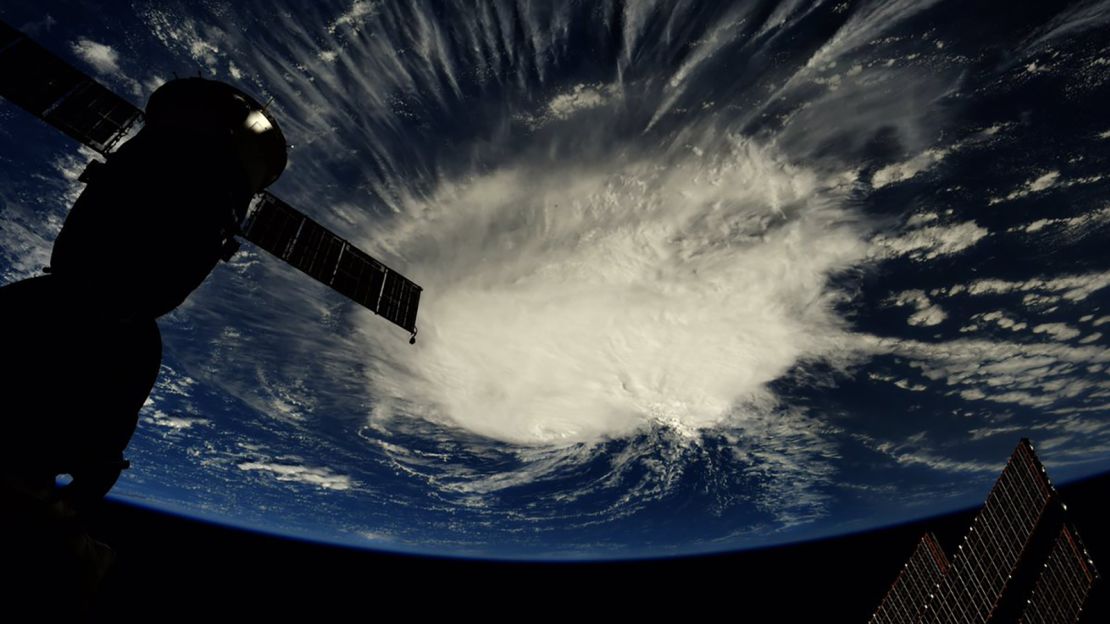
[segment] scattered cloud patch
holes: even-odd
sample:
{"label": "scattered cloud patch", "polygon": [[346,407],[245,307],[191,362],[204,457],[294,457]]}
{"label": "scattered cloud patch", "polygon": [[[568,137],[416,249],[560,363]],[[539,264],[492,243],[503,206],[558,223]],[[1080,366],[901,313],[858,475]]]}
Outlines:
{"label": "scattered cloud patch", "polygon": [[377,11],[379,3],[374,1],[366,0],[355,0],[349,7],[328,26],[329,33],[334,34],[342,27],[357,30],[362,21],[366,18],[373,15]]}
{"label": "scattered cloud patch", "polygon": [[941,472],[962,474],[973,473],[994,473],[1001,470],[1002,465],[964,459],[947,458],[921,448],[918,443],[903,443],[883,442],[876,445],[876,450],[887,455],[902,465],[923,465],[933,470]]}
{"label": "scattered cloud patch", "polygon": [[174,395],[180,397],[187,397],[191,396],[197,384],[195,379],[163,364],[159,376],[155,389],[158,395]]}
{"label": "scattered cloud patch", "polygon": [[181,15],[177,12],[163,12],[155,9],[143,10],[153,34],[167,47],[182,52],[194,61],[202,64],[214,73],[220,62],[221,51],[218,43],[225,38],[225,33],[217,27],[203,25],[190,17]]}
{"label": "scattered cloud patch", "polygon": [[925,391],[929,388],[923,384],[916,384],[911,382],[907,379],[900,379],[894,382],[895,386],[908,391],[917,392]]}
{"label": "scattered cloud patch", "polygon": [[534,115],[522,114],[517,117],[533,130],[553,121],[564,120],[581,111],[598,108],[608,105],[617,92],[613,86],[599,85],[577,84],[569,90],[554,96],[539,113]]}
{"label": "scattered cloud patch", "polygon": [[124,72],[119,65],[120,56],[117,50],[108,45],[97,42],[87,38],[81,38],[70,44],[71,49],[75,55],[92,67],[100,77],[109,79],[128,89],[132,95],[138,97],[142,95],[142,85]]}
{"label": "scattered cloud patch", "polygon": [[1019,322],[1014,320],[1001,311],[997,310],[988,313],[984,313],[973,315],[972,319],[977,321],[997,324],[999,327],[1013,331],[1020,331],[1025,329],[1029,326],[1024,322]]}
{"label": "scattered cloud patch", "polygon": [[971,247],[988,235],[988,231],[972,221],[944,225],[933,225],[909,229],[897,234],[880,234],[872,239],[871,255],[879,257],[897,257],[906,256],[917,261],[926,261],[935,259],[941,256],[959,253]]}
{"label": "scattered cloud patch", "polygon": [[[1093,379],[1086,374],[1086,368],[1092,365],[1104,366],[1110,359],[1110,352],[1097,346],[1074,346],[1057,340],[1030,343],[973,339],[960,339],[937,344],[882,337],[876,346],[883,351],[904,357],[927,379],[943,382],[955,394],[968,401],[984,401],[1046,409],[1072,400],[1085,401],[1096,399],[1099,393],[1110,391],[1110,380]],[[1043,333],[1054,338],[1069,335],[1066,328],[1046,328]]]}
{"label": "scattered cloud patch", "polygon": [[574,87],[571,91],[558,95],[551,100],[547,108],[550,115],[558,119],[564,119],[578,111],[592,108],[596,108],[605,104],[611,96],[612,88],[601,86],[591,86],[580,84]]}
{"label": "scattered cloud patch", "polygon": [[917,309],[907,320],[908,324],[915,326],[936,326],[945,320],[946,314],[940,307],[931,301],[924,291],[918,290],[910,290],[899,293],[891,298],[891,303],[898,307],[909,305]]}
{"label": "scattered cloud patch", "polygon": [[1043,333],[1050,335],[1058,340],[1067,341],[1080,335],[1080,331],[1063,323],[1048,323],[1035,326],[1032,331],[1039,334]]}
{"label": "scattered cloud patch", "polygon": [[1076,238],[1081,238],[1096,228],[1100,228],[1110,223],[1110,207],[1104,207],[1099,209],[1089,211],[1075,217],[1065,218],[1044,218],[1022,225],[1012,227],[1007,231],[1015,233],[1022,232],[1029,234],[1051,231]]}
{"label": "scattered cloud patch", "polygon": [[1043,175],[1027,184],[1027,187],[1029,191],[1034,193],[1043,191],[1053,186],[1059,177],[1059,171],[1053,171]]}
{"label": "scattered cloud patch", "polygon": [[71,44],[71,49],[76,55],[94,68],[98,73],[112,75],[117,74],[120,70],[118,63],[119,59],[119,54],[114,48],[85,38],[81,38]]}
{"label": "scattered cloud patch", "polygon": [[46,215],[36,206],[27,204],[7,195],[6,191],[0,190],[0,204],[3,208],[3,217],[0,221],[0,259],[4,270],[0,274],[0,284],[7,284],[41,274],[44,267],[49,266],[53,241],[61,227],[61,217]]}
{"label": "scattered cloud patch", "polygon": [[972,296],[1014,293],[1026,293],[1027,297],[1025,303],[1033,305],[1043,305],[1053,303],[1060,299],[1071,302],[1081,301],[1097,291],[1110,285],[1110,271],[1080,275],[1064,276],[1053,278],[1035,278],[1023,281],[1013,281],[998,279],[980,279],[967,286],[957,286],[950,290],[950,294],[965,291]]}
{"label": "scattered cloud patch", "polygon": [[[876,189],[909,180],[933,168],[950,155],[964,149],[984,145],[1009,124],[997,124],[979,131],[966,140],[960,141],[945,147],[939,147],[927,149],[907,160],[882,167],[873,174],[871,181],[872,188]],[[939,48],[943,46],[938,42]]]}
{"label": "scattered cloud patch", "polygon": [[886,166],[878,170],[872,177],[871,183],[873,188],[877,189],[892,184],[908,180],[933,167],[944,159],[951,151],[944,149],[930,149],[906,161]]}
{"label": "scattered cloud patch", "polygon": [[165,77],[158,75],[152,76],[143,83],[143,87],[146,93],[151,93],[167,82]]}
{"label": "scattered cloud patch", "polygon": [[268,473],[279,481],[300,483],[314,486],[328,490],[342,491],[351,489],[353,481],[349,476],[335,473],[328,468],[308,466],[293,464],[246,462],[238,465],[239,469],[245,471],[256,471]]}
{"label": "scattered cloud patch", "polygon": [[144,422],[155,426],[167,428],[180,431],[198,425],[206,425],[211,424],[209,420],[202,418],[196,418],[184,416],[167,414],[158,408],[148,412],[144,418]]}
{"label": "scattered cloud patch", "polygon": [[1060,172],[1054,170],[1043,174],[1036,178],[1028,181],[1022,186],[1003,197],[993,197],[988,201],[989,205],[994,205],[1005,201],[1009,201],[1030,196],[1030,195],[1043,192],[1055,186],[1060,176]]}

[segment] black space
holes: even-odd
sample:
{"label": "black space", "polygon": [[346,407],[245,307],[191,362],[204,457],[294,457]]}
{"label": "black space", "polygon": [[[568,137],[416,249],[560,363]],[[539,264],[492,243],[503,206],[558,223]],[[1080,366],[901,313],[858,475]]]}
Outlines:
{"label": "black space", "polygon": [[[601,564],[521,564],[402,556],[347,549],[273,537],[180,518],[108,501],[90,527],[93,535],[112,546],[120,558],[98,597],[94,620],[107,622],[211,619],[237,615],[253,622],[266,618],[287,620],[297,613],[311,614],[313,621],[343,621],[383,615],[383,610],[399,609],[403,619],[428,617],[569,618],[676,616],[685,621],[723,615],[734,621],[777,622],[865,622],[924,531],[932,529],[950,554],[970,522],[972,510],[864,534],[783,547],[712,556]],[[1059,489],[1070,518],[1104,576],[1110,565],[1110,546],[1105,528],[1110,520],[1110,508],[1103,504],[1110,489],[1110,472]],[[1104,577],[1088,602],[1082,621],[1091,624],[1109,621]]]}

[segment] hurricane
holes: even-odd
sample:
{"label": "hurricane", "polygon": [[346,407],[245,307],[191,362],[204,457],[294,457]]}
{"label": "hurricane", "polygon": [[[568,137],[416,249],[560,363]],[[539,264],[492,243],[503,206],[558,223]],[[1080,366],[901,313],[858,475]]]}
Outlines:
{"label": "hurricane", "polygon": [[[1102,250],[1110,230],[1110,126],[1100,108],[1110,90],[1110,2],[1077,1],[1018,7],[1002,2],[860,0],[823,2],[699,1],[248,2],[135,3],[103,16],[62,3],[15,3],[0,13],[136,104],[173,76],[198,74],[236,84],[266,103],[290,142],[289,166],[274,188],[287,201],[423,286],[416,341],[248,244],[180,308],[159,321],[167,348],[162,371],[129,451],[133,465],[112,495],[192,515],[315,539],[409,552],[512,558],[621,558],[719,551],[843,534],[976,504],[1019,436],[1033,437],[1050,472],[1066,480],[1110,468],[1107,292],[1110,264]],[[0,174],[0,275],[7,284],[41,268],[90,155],[57,138],[23,139],[7,103],[0,110],[5,162],[22,163]]]}

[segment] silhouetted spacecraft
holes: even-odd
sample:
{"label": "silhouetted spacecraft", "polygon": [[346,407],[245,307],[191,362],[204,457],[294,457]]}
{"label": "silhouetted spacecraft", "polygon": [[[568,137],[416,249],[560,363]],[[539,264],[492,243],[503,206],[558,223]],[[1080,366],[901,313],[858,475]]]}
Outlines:
{"label": "silhouetted spacecraft", "polygon": [[869,621],[875,624],[1073,624],[1079,620],[1084,604],[1099,575],[1076,530],[1065,521],[1066,510],[1027,438],[1021,440],[953,557],[948,559],[933,534],[925,534]]}
{"label": "silhouetted spacecraft", "polygon": [[204,279],[220,259],[229,260],[239,246],[234,237],[240,236],[411,333],[414,342],[421,288],[264,189],[277,179],[286,165],[286,141],[273,116],[254,99],[228,84],[199,78],[174,79],[151,94],[145,113],[8,25],[0,21],[0,95],[107,158],[92,162],[79,179],[88,184],[68,215],[54,247],[50,270],[89,285],[89,297],[160,316],[180,304]]}

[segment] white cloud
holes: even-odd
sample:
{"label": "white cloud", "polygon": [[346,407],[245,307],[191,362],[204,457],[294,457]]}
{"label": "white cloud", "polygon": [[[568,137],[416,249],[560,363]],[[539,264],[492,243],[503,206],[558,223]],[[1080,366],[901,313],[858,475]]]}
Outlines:
{"label": "white cloud", "polygon": [[167,80],[162,76],[158,75],[154,75],[143,83],[143,87],[146,93],[151,93],[164,84]]}
{"label": "white cloud", "polygon": [[210,71],[214,71],[219,63],[221,55],[220,44],[227,35],[217,27],[205,27],[192,18],[184,16],[177,12],[163,12],[152,9],[143,11],[153,34],[166,46],[180,50],[196,62],[204,64]]}
{"label": "white cloud", "polygon": [[1028,181],[1021,187],[1012,191],[1004,197],[994,197],[989,200],[990,205],[1025,197],[1035,193],[1042,192],[1054,186],[1060,175],[1059,171],[1050,171]]}
{"label": "white cloud", "polygon": [[902,291],[890,299],[892,304],[900,307],[907,305],[913,306],[916,310],[907,320],[908,324],[915,326],[936,326],[945,320],[947,314],[938,305],[934,304],[924,292],[920,290]]}
{"label": "white cloud", "polygon": [[[1040,408],[1047,408],[1068,400],[1094,397],[1098,392],[1110,389],[1110,381],[1091,379],[1085,374],[1088,366],[1110,363],[1110,352],[1095,346],[1073,346],[1063,342],[1048,341],[1036,343],[961,339],[938,343],[928,343],[901,339],[861,337],[862,342],[874,341],[877,352],[890,353],[903,357],[927,379],[943,382],[965,400],[1017,404]],[[1065,328],[1045,328],[1044,334],[1057,338],[1053,332],[1066,332]]]}
{"label": "white cloud", "polygon": [[992,322],[1003,328],[1013,331],[1020,331],[1024,329],[1028,326],[1026,322],[1019,322],[1014,320],[1001,311],[997,310],[992,312],[973,315],[971,319],[986,322]]}
{"label": "white cloud", "polygon": [[839,57],[855,50],[877,39],[880,35],[904,21],[935,4],[937,0],[912,1],[908,0],[896,0],[891,2],[872,5],[857,6],[847,21],[830,40],[814,53],[807,63],[807,69],[824,66]]}
{"label": "white cloud", "polygon": [[1031,192],[1040,192],[1053,186],[1059,177],[1059,171],[1052,171],[1041,176],[1028,184],[1028,190]]}
{"label": "white cloud", "polygon": [[143,93],[141,84],[126,74],[119,65],[120,55],[113,47],[84,38],[80,38],[75,42],[70,44],[73,52],[80,58],[91,66],[100,77],[108,78],[128,89],[134,97],[140,97]]}
{"label": "white cloud", "polygon": [[1089,211],[1075,217],[1065,218],[1045,218],[1039,219],[1022,226],[1011,227],[1008,231],[1013,232],[1038,233],[1047,230],[1053,230],[1060,231],[1064,234],[1078,238],[1087,234],[1095,228],[1110,223],[1110,207],[1105,207],[1100,209]]}
{"label": "white cloud", "polygon": [[1032,330],[1035,333],[1045,333],[1050,335],[1059,340],[1069,340],[1080,335],[1080,331],[1075,329],[1064,323],[1047,323],[1034,326]]}
{"label": "white cloud", "polygon": [[597,85],[579,84],[554,96],[543,108],[540,112],[534,115],[522,114],[517,117],[530,127],[535,129],[553,121],[564,120],[581,111],[598,108],[608,105],[617,94],[617,90],[612,85]]}
{"label": "white cloud", "polygon": [[774,150],[738,139],[715,159],[692,158],[687,150],[664,168],[654,159],[504,170],[459,185],[447,186],[412,211],[436,227],[411,222],[390,241],[421,259],[410,268],[436,296],[421,302],[421,341],[413,349],[381,339],[391,369],[370,372],[381,418],[390,410],[388,396],[407,406],[403,411],[448,421],[492,438],[523,443],[563,443],[624,434],[656,421],[683,429],[713,426],[730,417],[735,406],[766,394],[766,385],[804,358],[837,356],[846,337],[831,306],[837,294],[827,289],[829,275],[863,260],[867,246],[839,203],[840,188],[830,188],[817,174],[784,161]]}
{"label": "white cloud", "polygon": [[341,491],[351,489],[353,482],[350,476],[334,473],[330,468],[304,466],[304,465],[257,462],[245,462],[238,465],[239,469],[245,471],[258,471],[272,474],[278,481],[289,482],[295,482],[319,487],[323,489]]}
{"label": "white cloud", "polygon": [[210,424],[209,420],[201,418],[192,418],[184,416],[168,414],[159,409],[152,409],[144,418],[144,422],[148,423],[155,426],[164,427],[178,431],[190,428],[197,425],[205,425]]}
{"label": "white cloud", "polygon": [[886,166],[880,169],[873,175],[871,183],[874,188],[878,188],[910,179],[934,166],[946,157],[950,152],[945,149],[929,149],[909,160]]}
{"label": "white cloud", "polygon": [[217,63],[220,50],[217,46],[210,42],[199,39],[194,39],[189,44],[189,50],[191,55],[194,59],[202,62],[212,69]]}
{"label": "white cloud", "polygon": [[905,161],[888,165],[876,171],[871,180],[872,187],[876,189],[910,179],[934,167],[953,153],[969,148],[980,147],[986,144],[1007,125],[997,124],[981,130],[965,140],[959,141],[945,147],[936,147],[928,149]]}
{"label": "white cloud", "polygon": [[605,104],[610,96],[612,88],[579,84],[574,87],[569,91],[556,96],[549,103],[547,109],[551,116],[558,119],[564,119],[581,110],[596,108]]}
{"label": "white cloud", "polygon": [[121,72],[118,64],[119,56],[117,51],[111,47],[85,38],[81,38],[71,44],[71,48],[76,55],[89,64],[99,73],[113,75]]}
{"label": "white cloud", "polygon": [[906,379],[901,379],[894,382],[895,386],[908,391],[919,392],[927,390],[928,386],[921,384],[915,384]]}
{"label": "white cloud", "polygon": [[52,242],[61,226],[61,219],[55,216],[51,219],[33,206],[28,206],[0,189],[0,203],[3,207],[3,219],[0,219],[0,257],[3,261],[4,270],[0,275],[0,283],[6,284],[41,274],[42,269],[50,264]]}
{"label": "white cloud", "polygon": [[1060,11],[1052,19],[1042,26],[1040,37],[1027,46],[1027,50],[1036,50],[1058,38],[1072,36],[1089,29],[1103,27],[1110,17],[1102,3],[1079,3]]}
{"label": "white cloud", "polygon": [[945,320],[946,316],[945,312],[938,305],[932,305],[928,307],[917,311],[908,318],[908,324],[916,326],[933,326],[937,325]]}
{"label": "white cloud", "polygon": [[972,295],[992,295],[1014,293],[1028,293],[1026,303],[1036,305],[1052,303],[1061,298],[1070,302],[1081,301],[1093,293],[1110,285],[1110,271],[1106,272],[1048,278],[1035,278],[1019,282],[990,278],[975,281],[966,287],[966,292]]}
{"label": "white cloud", "polygon": [[988,231],[971,221],[953,224],[930,226],[911,229],[895,235],[881,234],[872,239],[871,256],[890,257],[906,256],[919,261],[931,260],[943,255],[956,254],[969,248],[988,235]]}
{"label": "white cloud", "polygon": [[1059,220],[1044,219],[1040,219],[1029,224],[1024,228],[1025,231],[1030,233],[1038,231],[1042,229],[1046,226],[1050,224]]}
{"label": "white cloud", "polygon": [[900,464],[907,465],[923,465],[935,471],[965,474],[970,473],[995,473],[1001,470],[1002,464],[985,463],[980,461],[955,459],[941,456],[918,447],[925,440],[908,440],[904,443],[882,442],[874,445],[875,450],[884,453]]}
{"label": "white cloud", "polygon": [[650,130],[668,113],[683,94],[689,77],[694,74],[719,51],[743,32],[739,27],[745,20],[747,13],[751,11],[751,6],[741,6],[723,15],[717,23],[711,27],[704,37],[691,43],[690,49],[686,55],[683,62],[675,71],[667,83],[666,94],[658,105],[645,130]]}
{"label": "white cloud", "polygon": [[377,10],[379,2],[365,0],[355,0],[348,8],[348,9],[333,21],[328,28],[329,32],[333,34],[341,27],[351,28],[356,30],[362,21],[366,18],[373,15]]}

